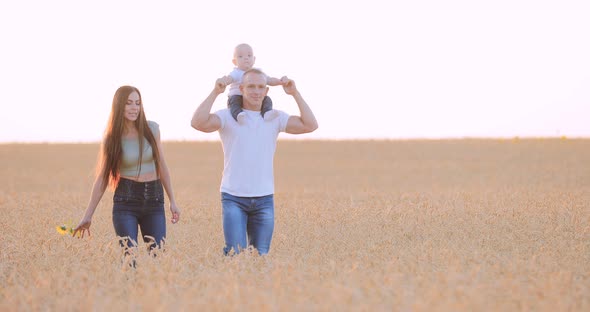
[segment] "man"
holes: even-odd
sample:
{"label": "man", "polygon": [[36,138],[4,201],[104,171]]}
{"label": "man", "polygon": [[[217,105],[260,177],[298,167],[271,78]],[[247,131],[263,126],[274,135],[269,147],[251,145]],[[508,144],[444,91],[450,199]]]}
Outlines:
{"label": "man", "polygon": [[228,109],[223,109],[211,114],[211,108],[218,95],[224,92],[227,84],[224,78],[217,79],[215,86],[207,98],[202,102],[193,115],[191,123],[192,127],[200,131],[207,132],[219,131],[224,153],[224,167],[220,190],[222,205],[223,227],[225,239],[224,253],[228,255],[232,249],[237,253],[251,244],[262,255],[269,253],[274,226],[274,192],[273,159],[279,132],[294,134],[308,133],[318,129],[318,124],[313,113],[297,89],[294,81],[285,77],[281,79],[285,93],[293,97],[299,108],[300,116],[290,116],[282,111],[277,111],[278,117],[265,121],[261,114],[262,103],[268,92],[267,77],[263,72],[257,69],[250,69],[244,73],[240,87],[243,98],[243,110],[247,114],[243,126],[236,122]]}

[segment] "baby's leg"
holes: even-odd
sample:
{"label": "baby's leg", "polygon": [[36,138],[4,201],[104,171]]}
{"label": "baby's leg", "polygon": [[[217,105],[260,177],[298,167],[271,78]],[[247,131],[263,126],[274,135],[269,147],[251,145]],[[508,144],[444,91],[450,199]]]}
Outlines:
{"label": "baby's leg", "polygon": [[262,103],[261,112],[261,113],[264,118],[265,113],[271,110],[272,110],[272,101],[270,97],[269,96],[265,96]]}
{"label": "baby's leg", "polygon": [[228,107],[230,110],[232,116],[237,122],[238,120],[238,114],[242,112],[243,112],[242,105],[242,100],[243,100],[241,95],[233,95],[228,98]]}

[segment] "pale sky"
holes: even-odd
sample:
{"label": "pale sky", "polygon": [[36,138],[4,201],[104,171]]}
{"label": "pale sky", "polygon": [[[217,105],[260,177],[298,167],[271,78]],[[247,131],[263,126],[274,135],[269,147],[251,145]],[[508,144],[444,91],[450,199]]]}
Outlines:
{"label": "pale sky", "polygon": [[[575,0],[417,1],[324,1],[314,0],[292,1],[43,1],[1,1],[0,6],[0,142],[97,142],[102,138],[115,90],[121,85],[129,84],[140,88],[147,117],[159,123],[163,140],[218,140],[218,133],[205,134],[190,128],[190,120],[195,109],[212,89],[215,79],[229,73],[233,67],[231,60],[234,46],[244,42],[252,45],[257,66],[271,76],[292,78],[317,117],[320,127],[316,132],[300,136],[282,135],[283,138],[318,139],[507,137],[551,136],[590,137],[590,1]],[[297,115],[296,103],[279,87],[270,87],[275,108]],[[218,96],[213,110],[225,108],[227,95]]]}

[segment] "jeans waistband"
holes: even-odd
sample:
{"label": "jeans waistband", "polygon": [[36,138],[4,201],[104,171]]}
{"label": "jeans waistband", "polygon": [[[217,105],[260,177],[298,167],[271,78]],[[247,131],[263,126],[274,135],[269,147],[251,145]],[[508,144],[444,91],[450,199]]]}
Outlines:
{"label": "jeans waistband", "polygon": [[120,178],[114,193],[115,196],[123,197],[127,198],[144,199],[148,200],[151,199],[158,199],[163,198],[163,188],[160,179],[146,182],[139,182],[124,178]]}

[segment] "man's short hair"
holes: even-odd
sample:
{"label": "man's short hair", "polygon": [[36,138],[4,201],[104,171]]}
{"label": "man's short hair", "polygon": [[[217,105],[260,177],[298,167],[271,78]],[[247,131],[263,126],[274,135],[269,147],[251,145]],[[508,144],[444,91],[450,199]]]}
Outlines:
{"label": "man's short hair", "polygon": [[245,71],[242,77],[242,82],[245,76],[249,74],[262,74],[265,78],[265,80],[269,80],[267,79],[267,75],[261,70],[256,68],[252,68]]}

